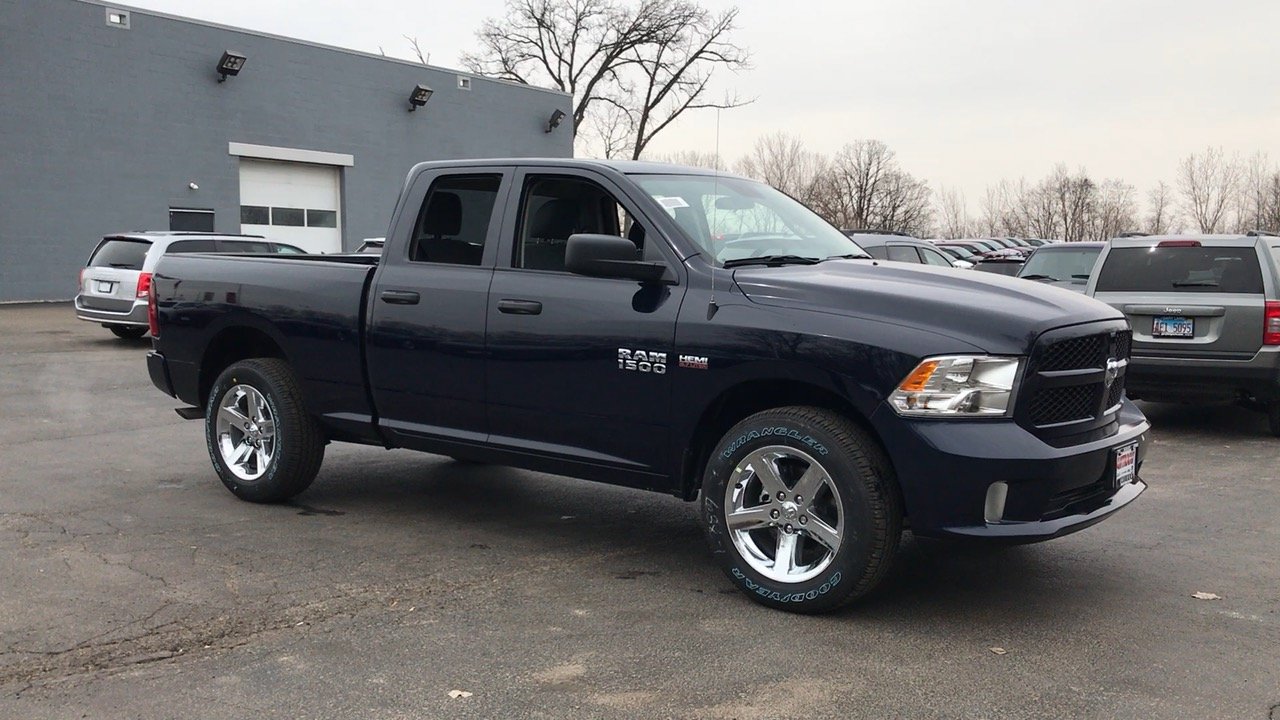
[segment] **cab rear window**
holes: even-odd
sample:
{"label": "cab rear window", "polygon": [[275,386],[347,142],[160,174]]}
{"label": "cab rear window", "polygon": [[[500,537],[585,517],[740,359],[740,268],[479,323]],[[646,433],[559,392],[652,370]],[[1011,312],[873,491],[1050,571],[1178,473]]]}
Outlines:
{"label": "cab rear window", "polygon": [[151,245],[150,241],[123,239],[105,239],[97,248],[88,262],[88,267],[109,267],[138,270],[142,269],[147,252]]}
{"label": "cab rear window", "polygon": [[1179,247],[1164,247],[1112,248],[1099,272],[1096,288],[1097,292],[1208,293],[1262,294],[1263,281],[1256,250],[1252,247]]}

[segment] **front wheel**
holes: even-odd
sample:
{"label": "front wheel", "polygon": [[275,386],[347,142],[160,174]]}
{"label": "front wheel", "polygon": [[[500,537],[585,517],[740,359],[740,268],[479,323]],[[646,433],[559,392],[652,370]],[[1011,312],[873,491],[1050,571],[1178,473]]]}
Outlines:
{"label": "front wheel", "polygon": [[776,608],[807,613],[830,611],[865,595],[878,584],[892,563],[901,534],[902,516],[900,500],[890,466],[877,443],[859,427],[833,411],[807,407],[787,407],[760,412],[740,422],[723,437],[708,462],[702,486],[702,517],[712,551],[731,581],[756,602]]}
{"label": "front wheel", "polygon": [[206,437],[209,454],[223,484],[240,499],[260,503],[281,502],[303,492],[315,478],[323,459],[325,441],[323,432],[316,420],[305,411],[297,381],[289,366],[280,359],[252,359],[236,363],[226,369],[213,384],[206,410]]}

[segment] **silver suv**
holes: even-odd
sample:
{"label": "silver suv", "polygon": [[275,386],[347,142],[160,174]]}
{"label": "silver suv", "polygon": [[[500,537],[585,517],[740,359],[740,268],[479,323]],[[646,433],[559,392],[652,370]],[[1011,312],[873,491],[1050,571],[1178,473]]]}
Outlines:
{"label": "silver suv", "polygon": [[1125,384],[1130,398],[1172,402],[1235,400],[1246,406],[1268,412],[1272,433],[1280,437],[1280,236],[1253,232],[1243,235],[1153,236],[1112,239],[1104,250],[1086,292],[1126,314],[1133,329],[1133,347]]}
{"label": "silver suv", "polygon": [[265,240],[260,236],[234,235],[182,232],[138,232],[105,236],[96,247],[79,277],[79,289],[74,301],[77,318],[101,324],[120,338],[133,339],[144,337],[148,330],[147,301],[150,289],[152,271],[161,256],[167,253],[217,252],[303,254],[303,250],[294,246]]}

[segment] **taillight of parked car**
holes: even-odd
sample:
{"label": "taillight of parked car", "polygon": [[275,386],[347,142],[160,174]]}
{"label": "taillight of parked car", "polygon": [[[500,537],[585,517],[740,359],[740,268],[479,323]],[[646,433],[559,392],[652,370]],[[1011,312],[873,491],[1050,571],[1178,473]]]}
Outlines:
{"label": "taillight of parked car", "polygon": [[136,298],[149,298],[152,280],[152,274],[144,272],[139,274],[136,289]]}
{"label": "taillight of parked car", "polygon": [[1267,301],[1265,306],[1264,325],[1264,333],[1263,344],[1269,346],[1280,346],[1280,301]]}
{"label": "taillight of parked car", "polygon": [[159,330],[157,301],[156,294],[152,292],[147,292],[147,313],[149,332],[153,339],[159,337]]}

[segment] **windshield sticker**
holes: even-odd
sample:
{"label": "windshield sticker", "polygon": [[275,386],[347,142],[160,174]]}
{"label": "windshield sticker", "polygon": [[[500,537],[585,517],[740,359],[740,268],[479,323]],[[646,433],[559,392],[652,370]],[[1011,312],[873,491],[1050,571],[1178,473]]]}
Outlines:
{"label": "windshield sticker", "polygon": [[690,206],[682,197],[674,196],[659,196],[655,198],[663,207],[669,211],[673,211],[679,208],[686,208]]}

